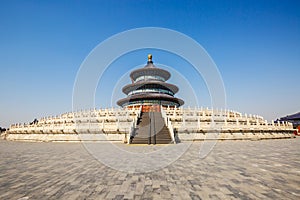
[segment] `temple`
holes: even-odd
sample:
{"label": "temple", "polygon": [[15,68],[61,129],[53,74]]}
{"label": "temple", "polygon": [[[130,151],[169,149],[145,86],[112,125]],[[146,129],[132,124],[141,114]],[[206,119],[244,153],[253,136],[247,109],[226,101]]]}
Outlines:
{"label": "temple", "polygon": [[172,84],[166,82],[170,77],[170,73],[163,69],[157,68],[153,63],[151,54],[148,54],[148,60],[147,65],[143,68],[138,69],[131,72],[130,76],[132,83],[124,86],[122,91],[127,95],[127,98],[121,99],[116,103],[120,106],[130,108],[135,107],[139,107],[142,105],[160,105],[164,107],[179,107],[184,104],[184,101],[178,98],[173,97],[178,91],[178,87]]}
{"label": "temple", "polygon": [[289,138],[294,137],[293,133],[295,130],[291,122],[285,121],[269,122],[262,117],[257,115],[245,114],[235,111],[226,109],[219,110],[206,108],[183,108],[184,101],[174,96],[179,90],[177,86],[167,82],[171,76],[169,72],[154,65],[152,59],[152,55],[148,55],[148,60],[145,67],[132,71],[130,75],[131,83],[124,86],[122,90],[127,96],[116,102],[119,108],[94,109],[64,113],[56,116],[50,116],[41,118],[30,123],[22,123],[12,124],[8,130],[1,134],[2,138],[9,140],[33,141],[109,141],[124,142],[128,144],[175,144],[179,142],[202,140],[210,139],[219,140],[251,140]]}
{"label": "temple", "polygon": [[133,83],[124,86],[122,90],[128,97],[121,99],[116,103],[120,106],[127,109],[137,108],[137,109],[141,108],[141,114],[136,126],[131,133],[129,143],[132,144],[163,144],[174,143],[174,134],[167,125],[163,118],[161,111],[162,109],[179,107],[184,104],[183,100],[173,96],[179,91],[177,86],[166,82],[171,76],[169,72],[163,69],[156,67],[153,63],[151,54],[149,54],[147,64],[145,67],[132,71],[130,75],[131,81]]}

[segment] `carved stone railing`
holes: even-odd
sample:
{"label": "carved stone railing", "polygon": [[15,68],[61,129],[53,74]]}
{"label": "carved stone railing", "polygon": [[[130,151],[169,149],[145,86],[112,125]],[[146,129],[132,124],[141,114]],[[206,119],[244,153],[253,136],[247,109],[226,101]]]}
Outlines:
{"label": "carved stone railing", "polygon": [[161,114],[165,122],[165,124],[167,127],[169,131],[171,138],[174,144],[175,143],[176,145],[175,135],[174,137],[174,132],[171,121],[169,119],[167,116],[165,111],[163,107],[161,105]]}

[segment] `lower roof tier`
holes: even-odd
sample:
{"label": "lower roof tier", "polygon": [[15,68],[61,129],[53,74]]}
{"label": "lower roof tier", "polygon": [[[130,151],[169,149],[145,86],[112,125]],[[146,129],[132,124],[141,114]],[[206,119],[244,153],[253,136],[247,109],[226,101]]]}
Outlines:
{"label": "lower roof tier", "polygon": [[138,104],[142,105],[146,103],[149,104],[158,104],[166,106],[171,105],[169,106],[174,106],[176,105],[178,107],[184,104],[184,102],[183,100],[169,95],[157,93],[149,93],[147,94],[140,94],[132,95],[132,96],[121,99],[117,102],[118,105],[123,107],[129,105]]}

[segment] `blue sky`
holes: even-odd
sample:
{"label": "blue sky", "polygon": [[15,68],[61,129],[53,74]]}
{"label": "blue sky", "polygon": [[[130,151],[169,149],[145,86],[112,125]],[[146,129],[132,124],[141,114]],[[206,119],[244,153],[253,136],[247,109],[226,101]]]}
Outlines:
{"label": "blue sky", "polygon": [[[98,44],[114,34],[130,29],[144,27],[162,27],[182,32],[195,40],[204,47],[218,67],[224,82],[227,98],[227,107],[245,113],[259,114],[270,120],[300,111],[300,88],[299,84],[300,64],[300,1],[278,1],[272,0],[252,1],[111,1],[0,1],[0,67],[1,71],[0,86],[1,95],[0,106],[0,126],[8,126],[13,123],[31,121],[36,117],[55,115],[72,110],[72,91],[77,72],[81,64],[86,57]],[[122,57],[114,63],[104,76],[97,90],[96,97],[96,107],[110,107],[112,89],[121,76],[129,70],[139,65],[145,64],[148,52],[152,53],[155,62],[167,65],[184,74],[193,87],[199,87],[202,92],[198,92],[199,104],[210,107],[209,95],[201,78],[193,78],[193,72],[188,64],[168,53],[150,49],[131,53]],[[116,89],[116,96],[122,96],[121,89]],[[180,85],[174,77],[169,81]],[[107,83],[104,87],[102,82]]]}

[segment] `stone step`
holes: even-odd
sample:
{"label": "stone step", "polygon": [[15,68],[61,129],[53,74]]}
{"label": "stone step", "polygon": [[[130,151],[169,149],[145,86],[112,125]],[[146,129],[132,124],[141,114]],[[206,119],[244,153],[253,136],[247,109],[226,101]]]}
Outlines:
{"label": "stone step", "polygon": [[[148,140],[150,128],[150,120],[151,118],[151,125],[155,127],[151,127],[152,128],[152,132],[151,143],[154,144],[154,143],[159,144],[167,144],[171,143],[172,140],[168,129],[165,124],[160,112],[155,112],[151,113],[147,112],[142,112],[141,117],[138,122],[137,127],[135,131],[135,136],[132,141],[132,144],[148,144]],[[154,135],[153,131],[156,131],[156,143],[154,140],[153,133]],[[157,127],[160,127],[160,130],[156,130]]]}

